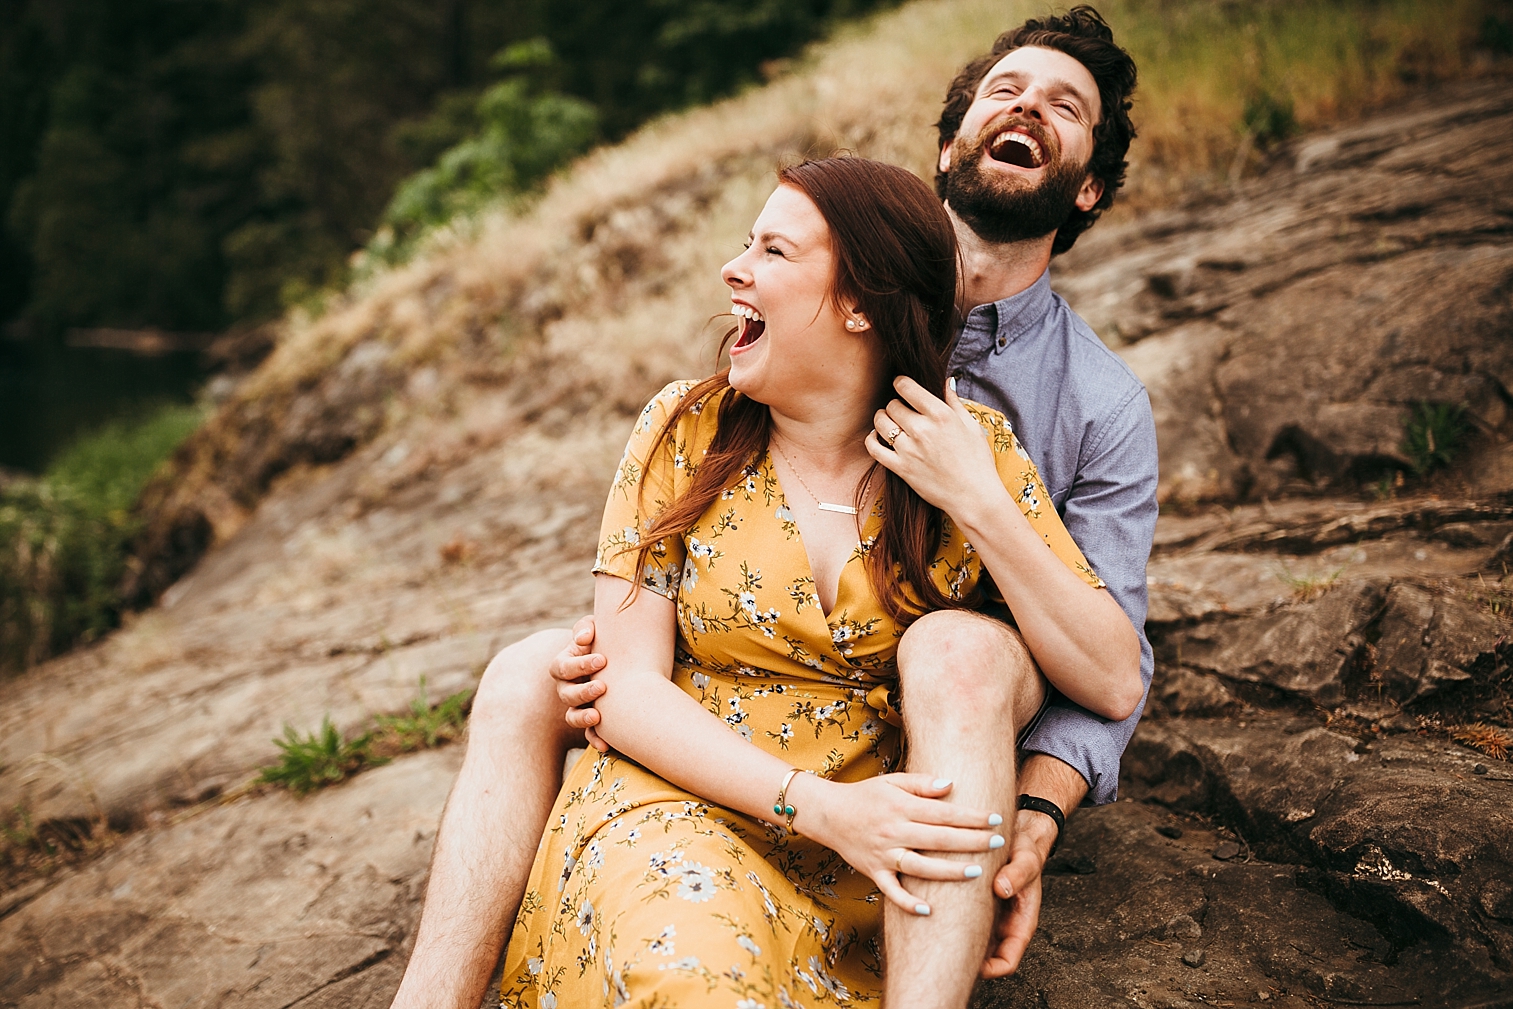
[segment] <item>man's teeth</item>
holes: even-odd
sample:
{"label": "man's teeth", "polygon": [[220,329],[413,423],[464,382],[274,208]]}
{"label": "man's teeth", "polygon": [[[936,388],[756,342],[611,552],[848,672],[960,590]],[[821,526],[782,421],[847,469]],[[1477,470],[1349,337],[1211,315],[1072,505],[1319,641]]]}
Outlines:
{"label": "man's teeth", "polygon": [[992,142],[992,147],[995,152],[1002,148],[1004,144],[1011,142],[1017,142],[1027,147],[1031,156],[1032,164],[1038,167],[1043,163],[1044,158],[1041,146],[1033,137],[1023,133],[1011,131],[1007,131],[997,135]]}
{"label": "man's teeth", "polygon": [[758,322],[764,321],[762,314],[753,308],[745,305],[737,304],[733,304],[730,314],[753,321]]}

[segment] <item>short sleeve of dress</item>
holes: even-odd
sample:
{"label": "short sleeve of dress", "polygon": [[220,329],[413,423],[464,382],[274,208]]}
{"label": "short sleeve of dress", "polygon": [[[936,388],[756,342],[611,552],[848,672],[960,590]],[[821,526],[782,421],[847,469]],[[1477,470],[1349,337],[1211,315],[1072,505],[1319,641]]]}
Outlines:
{"label": "short sleeve of dress", "polygon": [[[1000,479],[1012,495],[1033,528],[1048,545],[1059,559],[1095,588],[1102,589],[1108,587],[1091,567],[1066,528],[1051,502],[1051,498],[1034,463],[1013,432],[1011,425],[1002,414],[974,403],[966,403],[968,408],[977,418],[987,434],[995,455]],[[997,597],[996,587],[989,593]]]}
{"label": "short sleeve of dress", "polygon": [[638,564],[642,537],[654,519],[687,485],[691,430],[697,423],[697,414],[685,414],[669,438],[653,451],[657,437],[671,413],[695,383],[684,381],[668,385],[644,407],[638,416],[607,496],[593,573],[618,576],[671,599],[677,596],[685,558],[685,545],[679,537],[667,537],[654,544],[643,566]]}

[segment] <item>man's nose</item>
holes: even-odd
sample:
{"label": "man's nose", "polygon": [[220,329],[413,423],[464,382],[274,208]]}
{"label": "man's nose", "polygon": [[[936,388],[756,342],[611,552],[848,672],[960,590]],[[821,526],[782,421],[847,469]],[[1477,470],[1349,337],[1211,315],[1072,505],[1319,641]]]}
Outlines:
{"label": "man's nose", "polygon": [[1043,95],[1033,86],[1020,94],[1012,110],[1015,113],[1043,121],[1045,117]]}

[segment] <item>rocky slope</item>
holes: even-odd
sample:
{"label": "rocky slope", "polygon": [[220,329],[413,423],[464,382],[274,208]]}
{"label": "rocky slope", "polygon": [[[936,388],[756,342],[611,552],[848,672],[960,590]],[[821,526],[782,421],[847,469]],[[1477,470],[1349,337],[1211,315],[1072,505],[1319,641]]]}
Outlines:
{"label": "rocky slope", "polygon": [[[1434,93],[1362,125],[1302,141],[1230,196],[1090,233],[1057,269],[1056,284],[1148,381],[1160,424],[1166,502],[1150,573],[1158,671],[1148,715],[1128,754],[1122,801],[1078,814],[1049,873],[1042,928],[1020,975],[981,991],[982,1005],[1169,1007],[1209,1004],[1491,1006],[1513,1004],[1513,768],[1454,740],[1479,723],[1485,748],[1509,724],[1513,539],[1513,304],[1513,93],[1496,83]],[[719,227],[738,237],[764,192],[761,150],[664,180],[644,204],[615,195],[595,220],[576,226],[550,273],[521,276],[506,302],[470,300],[466,264],[405,281],[434,287],[432,319],[396,319],[399,300],[365,306],[330,352],[331,371],[280,385],[278,353],[258,379],[284,399],[242,401],[286,434],[214,448],[183,479],[179,499],[225,540],[127,631],[0,686],[0,808],[25,807],[36,823],[107,819],[127,837],[100,858],[0,895],[0,1005],[382,1006],[398,981],[457,747],[406,757],[301,801],[277,792],[200,806],[268,760],[283,722],[312,727],[327,710],[345,727],[405,704],[424,672],[433,698],[469,683],[499,644],[588,607],[587,569],[602,494],[633,409],[670,373],[701,371],[696,349],[678,343],[719,293],[665,290],[660,277],[722,256],[701,244]],[[1452,472],[1397,488],[1404,414],[1418,400],[1467,404],[1476,430]],[[383,409],[398,411],[370,441],[279,458],[241,498],[216,477],[215,456],[334,438]],[[675,335],[604,341],[574,322],[573,291],[614,303],[630,334],[657,318]],[[444,353],[404,336],[446,324],[474,333]]]}

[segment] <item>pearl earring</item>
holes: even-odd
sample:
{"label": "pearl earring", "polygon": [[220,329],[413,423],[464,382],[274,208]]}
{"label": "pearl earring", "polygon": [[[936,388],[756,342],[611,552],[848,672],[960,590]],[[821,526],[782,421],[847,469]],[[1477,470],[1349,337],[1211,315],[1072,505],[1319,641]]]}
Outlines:
{"label": "pearl earring", "polygon": [[847,319],[845,325],[848,330],[856,331],[857,327],[857,324],[855,320]]}

